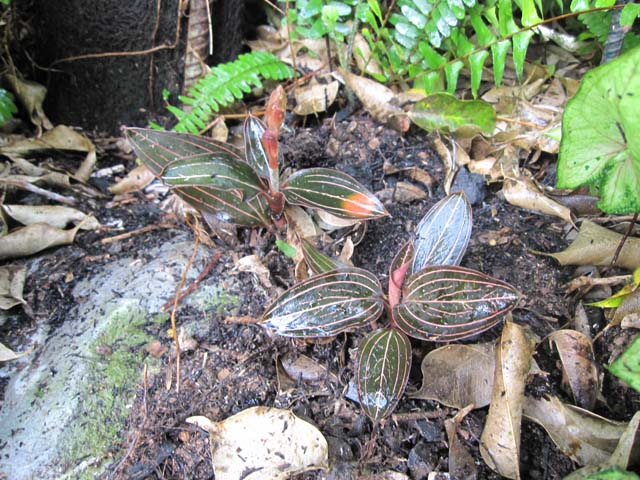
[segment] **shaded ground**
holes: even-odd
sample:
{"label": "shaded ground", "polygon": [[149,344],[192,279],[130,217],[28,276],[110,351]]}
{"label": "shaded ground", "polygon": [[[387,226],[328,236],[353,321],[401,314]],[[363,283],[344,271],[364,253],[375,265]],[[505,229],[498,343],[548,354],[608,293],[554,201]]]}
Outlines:
{"label": "shaded ground", "polygon": [[[433,402],[403,398],[396,411],[373,438],[372,454],[361,461],[373,427],[354,401],[345,398],[353,372],[355,350],[366,330],[342,335],[329,344],[311,344],[273,336],[256,325],[225,322],[230,313],[257,318],[272,299],[252,273],[238,273],[240,285],[235,292],[243,300],[240,312],[203,311],[188,307],[178,309],[178,324],[196,320],[201,327],[194,336],[198,346],[182,354],[180,392],[167,388],[166,374],[174,370],[174,361],[168,353],[161,357],[165,366],[163,374],[148,378],[141,384],[121,441],[109,453],[114,461],[103,478],[214,479],[207,434],[183,421],[191,415],[205,415],[216,422],[251,406],[262,405],[288,408],[317,426],[329,441],[332,470],[327,473],[307,473],[296,478],[363,478],[389,469],[408,474],[413,479],[425,479],[430,471],[448,471],[448,446],[443,422],[456,412]],[[396,166],[419,166],[431,174],[434,180],[432,196],[404,204],[388,204],[392,218],[371,222],[353,257],[354,265],[374,271],[386,285],[388,266],[395,253],[431,205],[444,196],[442,163],[432,152],[426,134],[413,132],[403,137],[372,122],[367,116],[338,121],[332,129],[329,122],[309,129],[297,128],[283,138],[286,166],[328,165],[349,172],[374,191],[394,186],[403,174],[385,175],[382,168],[385,161]],[[462,264],[511,283],[525,295],[525,300],[513,314],[515,322],[530,326],[540,338],[571,322],[571,300],[563,296],[563,285],[571,278],[574,269],[559,267],[553,259],[532,254],[531,250],[556,251],[566,247],[563,221],[532,214],[507,204],[495,194],[499,186],[488,186],[484,200],[473,207],[474,225],[471,243]],[[137,251],[142,258],[146,249],[177,233],[173,229],[159,229],[103,246],[97,240],[105,233],[80,235],[76,244],[53,252],[39,278],[32,281],[26,297],[34,311],[34,318],[63,312],[72,283],[61,278],[68,270],[78,277],[125,252]],[[525,479],[559,479],[577,468],[554,445],[542,428],[525,422],[522,434],[521,470]],[[235,258],[255,253],[263,258],[277,287],[285,288],[293,284],[292,264],[274,251],[273,236],[261,231],[264,242],[252,242],[248,232],[241,232],[238,247],[219,247],[221,257],[209,275],[224,278],[233,267]],[[161,221],[163,213],[140,195],[135,201],[116,208],[106,208],[107,198],[95,201],[96,216],[103,223],[120,219],[127,231]],[[595,412],[612,419],[627,420],[640,406],[640,396],[630,394],[605,374],[603,402],[599,402]],[[276,372],[279,360],[306,354],[332,373],[316,383],[299,381],[284,385]],[[561,376],[556,357],[544,343],[537,349],[536,361],[548,374],[527,387],[535,396],[550,393],[570,401],[561,387]],[[477,448],[487,408],[470,412],[461,425],[463,438],[478,467],[479,478],[500,478],[484,466]],[[421,384],[420,362],[426,353],[439,345],[414,341],[414,360],[408,390],[416,390]],[[598,365],[609,363],[609,337],[603,336],[595,344]],[[589,310],[595,333],[605,325],[599,310]],[[472,341],[496,339],[501,331],[499,327]],[[170,339],[160,339],[170,349]]]}

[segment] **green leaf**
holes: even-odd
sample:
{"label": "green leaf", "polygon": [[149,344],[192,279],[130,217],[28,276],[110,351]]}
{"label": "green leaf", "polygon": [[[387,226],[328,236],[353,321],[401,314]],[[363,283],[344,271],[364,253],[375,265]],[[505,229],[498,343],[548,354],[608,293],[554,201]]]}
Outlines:
{"label": "green leaf", "polygon": [[408,278],[404,284],[402,302],[393,309],[393,316],[395,324],[399,329],[411,337],[431,341],[447,341],[458,340],[475,335],[493,327],[501,320],[502,315],[514,308],[519,298],[518,293],[513,287],[506,283],[473,270],[454,266],[429,266]]}
{"label": "green leaf", "polygon": [[14,114],[18,111],[14,101],[13,95],[8,91],[0,87],[0,125],[4,124],[7,121],[12,118]]}
{"label": "green leaf", "polygon": [[409,339],[401,332],[390,329],[381,329],[368,334],[359,348],[356,375],[356,382],[360,403],[366,415],[376,423],[392,413],[405,390],[411,365],[411,345]]}
{"label": "green leaf", "polygon": [[469,58],[469,62],[471,78],[471,83],[472,95],[476,99],[482,78],[482,72],[484,64],[490,53],[486,50],[481,50],[472,54]]}
{"label": "green leaf", "polygon": [[284,241],[279,239],[276,239],[275,244],[278,249],[287,257],[290,258],[294,258],[297,252],[297,250],[295,247]]}
{"label": "green leaf", "polygon": [[472,212],[471,207],[464,193],[459,192],[451,194],[441,200],[429,210],[416,227],[416,238],[414,244],[414,255],[410,273],[418,272],[428,265],[459,265],[467,248],[471,233],[472,225]]}
{"label": "green leaf", "polygon": [[640,16],[640,4],[636,3],[629,3],[624,6],[621,12],[620,17],[620,22],[621,26],[631,26],[634,22],[636,18]]}
{"label": "green leaf", "polygon": [[590,184],[601,197],[597,207],[610,214],[619,214],[640,212],[640,123],[637,116],[640,109],[640,46],[606,64],[598,67],[586,74],[576,95],[568,102],[563,115],[562,134],[558,164],[558,188],[574,188],[586,184]]}
{"label": "green leaf", "polygon": [[519,81],[521,81],[524,67],[525,58],[529,43],[534,34],[534,32],[530,30],[526,30],[516,34],[512,37],[513,47],[513,58],[516,74]]}
{"label": "green leaf", "polygon": [[297,205],[324,210],[340,218],[357,219],[371,219],[389,215],[378,198],[367,190],[363,186],[350,176],[337,170],[325,168],[313,168],[296,172],[290,176],[282,190],[288,202]]}
{"label": "green leaf", "polygon": [[481,100],[458,100],[455,96],[445,93],[438,93],[429,96],[423,100],[415,104],[409,113],[409,118],[420,127],[428,131],[437,130],[443,133],[456,133],[463,136],[472,136],[479,133],[491,135],[495,127],[496,115],[491,105]]}
{"label": "green leaf", "polygon": [[491,46],[494,73],[495,85],[500,86],[503,78],[507,55],[511,44],[510,40],[503,40],[496,43]]}
{"label": "green leaf", "polygon": [[262,137],[266,129],[265,124],[259,119],[250,114],[245,121],[243,127],[245,151],[246,161],[261,178],[269,179],[269,174],[268,157],[264,149],[262,142]]}
{"label": "green leaf", "polygon": [[458,60],[451,63],[448,63],[445,67],[445,74],[447,85],[447,90],[451,95],[455,92],[460,71],[461,71],[464,66],[463,62]]}
{"label": "green leaf", "polygon": [[310,242],[306,239],[301,240],[303,256],[309,268],[315,273],[325,273],[344,267],[344,265],[319,250]]}
{"label": "green leaf", "polygon": [[630,471],[625,471],[620,469],[616,467],[608,467],[598,472],[590,474],[585,477],[584,480],[640,480],[640,476]]}
{"label": "green leaf", "polygon": [[640,393],[640,336],[637,336],[635,339],[623,354],[614,361],[608,368],[611,373],[626,383]]}
{"label": "green leaf", "polygon": [[368,271],[356,268],[346,268],[340,270],[314,276],[294,286],[278,298],[267,310],[263,316],[261,324],[281,335],[292,337],[329,337],[376,320],[382,313],[384,304],[380,284],[375,276]]}

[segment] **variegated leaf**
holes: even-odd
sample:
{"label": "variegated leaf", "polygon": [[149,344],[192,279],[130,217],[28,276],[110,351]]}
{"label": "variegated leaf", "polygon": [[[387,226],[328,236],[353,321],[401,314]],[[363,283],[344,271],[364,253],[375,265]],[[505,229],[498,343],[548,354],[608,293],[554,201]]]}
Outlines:
{"label": "variegated leaf", "polygon": [[384,304],[380,284],[374,275],[365,270],[354,268],[346,268],[340,270],[314,276],[294,286],[278,298],[266,311],[261,322],[264,326],[283,336],[296,337],[328,337],[375,320],[382,314]]}
{"label": "variegated leaf", "polygon": [[340,218],[372,219],[387,215],[388,213],[378,198],[367,190],[363,186],[350,176],[337,170],[324,168],[313,168],[299,171],[290,176],[282,190],[289,203],[324,210]]}
{"label": "variegated leaf", "polygon": [[262,137],[266,129],[266,125],[259,119],[250,114],[245,121],[243,127],[246,161],[255,171],[261,178],[269,179],[269,173],[268,158],[262,143]]}
{"label": "variegated leaf", "polygon": [[329,272],[345,266],[343,264],[320,251],[310,242],[306,239],[302,238],[301,242],[303,255],[306,262],[310,269],[317,274]]}
{"label": "variegated leaf", "polygon": [[160,176],[168,165],[174,161],[187,159],[204,154],[209,154],[218,159],[227,159],[242,161],[243,157],[238,149],[228,144],[216,141],[207,137],[142,128],[127,128],[126,134],[133,147],[136,154],[142,163],[148,167],[156,176]]}
{"label": "variegated leaf", "polygon": [[456,266],[430,266],[407,278],[404,284],[402,302],[393,309],[394,322],[398,328],[411,337],[431,341],[450,341],[470,337],[495,326],[501,319],[503,314],[513,309],[519,298],[518,292],[509,284],[476,271]]}
{"label": "variegated leaf", "polygon": [[415,253],[410,273],[417,272],[427,265],[458,265],[462,259],[469,241],[472,225],[472,214],[471,207],[464,193],[459,192],[451,194],[441,200],[428,211],[416,228]]}
{"label": "variegated leaf", "polygon": [[382,329],[370,333],[364,340],[359,349],[356,377],[357,388],[360,402],[364,411],[374,422],[378,422],[388,415],[393,412],[405,389],[409,374],[411,363],[411,344],[405,333],[392,329]]}

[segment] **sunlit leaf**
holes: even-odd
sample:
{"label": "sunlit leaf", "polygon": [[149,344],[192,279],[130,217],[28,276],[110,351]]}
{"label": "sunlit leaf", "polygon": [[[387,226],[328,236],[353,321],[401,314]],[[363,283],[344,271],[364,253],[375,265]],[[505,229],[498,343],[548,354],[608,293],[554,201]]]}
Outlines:
{"label": "sunlit leaf", "polygon": [[495,127],[496,115],[495,111],[491,105],[481,100],[460,100],[448,93],[436,93],[415,104],[409,113],[410,119],[420,127],[428,131],[436,130],[445,133],[455,133],[466,137],[482,133],[486,135],[491,135]]}
{"label": "sunlit leaf", "polygon": [[382,290],[377,278],[366,270],[355,268],[347,268],[315,276],[294,286],[278,298],[265,312],[261,321],[262,325],[283,336],[298,337],[328,337],[370,322],[376,319],[381,315],[383,308]]}
{"label": "sunlit leaf", "polygon": [[413,245],[415,252],[411,269],[411,273],[417,272],[428,265],[458,265],[462,259],[467,247],[471,233],[472,223],[472,216],[471,207],[464,193],[453,193],[441,200],[429,210],[416,227],[416,238]]}
{"label": "sunlit leaf", "polygon": [[635,338],[635,339],[622,355],[615,360],[608,368],[610,372],[619,378],[640,393],[640,335]]}
{"label": "sunlit leaf", "polygon": [[375,422],[379,421],[391,413],[395,408],[405,389],[409,374],[411,363],[411,345],[409,339],[401,332],[391,329],[383,329],[372,332],[368,335],[359,347],[356,377],[359,398],[361,406],[366,414]]}
{"label": "sunlit leaf", "polygon": [[403,288],[403,297],[401,303],[394,308],[393,315],[397,327],[411,337],[432,341],[450,341],[469,337],[482,332],[498,324],[504,314],[514,308],[520,294],[512,287],[506,283],[473,270],[454,266],[429,266],[407,279]]}
{"label": "sunlit leaf", "polygon": [[348,175],[337,170],[324,168],[313,168],[296,172],[289,177],[282,190],[288,202],[294,204],[312,208],[322,209],[340,218],[372,219],[387,215],[387,211],[377,197],[368,191],[358,182]]}

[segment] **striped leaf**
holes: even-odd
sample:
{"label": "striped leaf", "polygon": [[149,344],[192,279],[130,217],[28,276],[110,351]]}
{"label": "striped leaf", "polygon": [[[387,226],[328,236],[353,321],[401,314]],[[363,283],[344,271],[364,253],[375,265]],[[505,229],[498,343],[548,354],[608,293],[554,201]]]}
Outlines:
{"label": "striped leaf", "polygon": [[459,192],[451,194],[441,200],[428,211],[416,228],[416,239],[414,243],[415,253],[410,273],[418,272],[428,265],[458,265],[462,259],[467,247],[470,238],[472,225],[472,216],[471,207],[464,193]]}
{"label": "striped leaf", "polygon": [[313,168],[299,171],[290,176],[282,190],[289,203],[324,210],[340,218],[359,219],[372,219],[387,215],[388,213],[380,201],[353,178],[346,174],[337,170],[324,168]]}
{"label": "striped leaf", "polygon": [[325,273],[332,271],[344,266],[343,264],[320,251],[310,242],[306,239],[303,238],[301,241],[303,256],[309,268],[316,274]]}
{"label": "striped leaf", "polygon": [[500,321],[503,314],[513,309],[519,298],[519,294],[513,287],[506,283],[473,270],[455,266],[430,266],[407,278],[403,290],[403,297],[401,303],[393,308],[393,319],[396,326],[409,336],[427,341],[451,341],[473,336],[494,326]]}
{"label": "striped leaf", "polygon": [[245,121],[243,127],[246,161],[261,178],[269,179],[269,173],[268,158],[262,143],[262,137],[266,129],[265,124],[259,119],[250,114]]}
{"label": "striped leaf", "polygon": [[399,303],[401,296],[401,291],[408,268],[413,260],[415,252],[413,241],[406,242],[394,258],[390,266],[389,272],[388,295],[390,307],[393,307]]}
{"label": "striped leaf", "polygon": [[399,331],[391,329],[381,329],[368,334],[359,349],[356,377],[357,388],[360,402],[365,414],[370,417],[376,423],[393,412],[406,387],[411,364],[411,344],[406,335]]}
{"label": "striped leaf", "polygon": [[370,272],[356,268],[346,268],[340,270],[314,276],[294,286],[278,298],[266,311],[261,322],[266,327],[283,336],[296,337],[329,337],[375,320],[380,316],[383,310],[383,301],[380,283]]}

